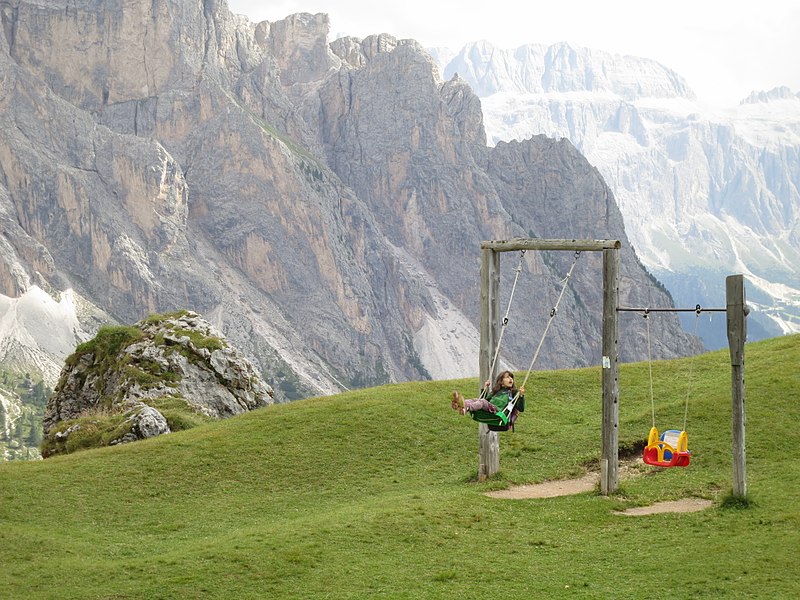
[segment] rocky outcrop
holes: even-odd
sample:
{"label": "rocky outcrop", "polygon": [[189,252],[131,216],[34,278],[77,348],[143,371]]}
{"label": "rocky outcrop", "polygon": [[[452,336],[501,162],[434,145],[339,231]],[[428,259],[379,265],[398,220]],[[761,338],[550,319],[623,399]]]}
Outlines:
{"label": "rocky outcrop", "polygon": [[273,391],[261,378],[251,363],[227,342],[222,335],[196,313],[186,312],[154,316],[131,327],[109,327],[102,329],[94,339],[82,345],[68,358],[57,387],[48,403],[44,417],[45,456],[62,451],[70,438],[87,425],[82,420],[105,416],[109,431],[104,440],[109,446],[168,433],[175,428],[158,408],[164,406],[174,410],[175,406],[215,419],[228,417],[271,404]]}

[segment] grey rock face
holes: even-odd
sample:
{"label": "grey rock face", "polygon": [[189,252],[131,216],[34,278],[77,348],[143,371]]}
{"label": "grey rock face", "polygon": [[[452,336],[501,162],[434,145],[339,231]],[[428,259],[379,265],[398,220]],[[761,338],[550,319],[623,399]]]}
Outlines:
{"label": "grey rock face", "polygon": [[151,407],[144,405],[139,409],[134,409],[131,415],[125,419],[125,423],[129,426],[129,430],[120,437],[111,441],[108,445],[115,445],[121,443],[125,443],[149,438],[168,433],[170,433],[170,429],[166,419],[159,411]]}
{"label": "grey rock face", "polygon": [[[0,292],[10,295],[26,289],[37,274],[55,289],[73,288],[122,322],[135,322],[150,314],[189,308],[208,318],[275,386],[276,399],[282,400],[395,381],[477,375],[479,241],[535,234],[555,238],[563,229],[557,201],[553,184],[546,198],[522,194],[535,180],[567,182],[592,170],[578,155],[548,157],[549,145],[535,140],[525,147],[539,152],[541,160],[526,164],[524,152],[501,159],[486,147],[479,100],[459,78],[443,81],[431,58],[416,42],[383,35],[326,45],[327,17],[301,14],[282,21],[254,25],[230,14],[224,3],[157,0],[147,3],[105,3],[94,0],[34,2],[21,1],[2,10],[5,35],[0,38],[0,220],[9,226],[0,246]],[[134,357],[181,376],[182,383],[155,389],[132,385],[129,392],[144,402],[148,395],[175,392],[192,402],[203,392],[210,402],[196,407],[206,415],[225,416],[258,404],[263,393],[255,388],[217,394],[213,386],[224,351],[195,352],[208,367],[188,378],[182,376],[193,361],[177,355],[150,355],[133,345]],[[575,302],[575,313],[544,351],[542,364],[551,367],[591,364],[599,361],[600,310],[595,295]],[[626,238],[612,197],[599,178],[570,200],[579,208],[570,229],[577,236]],[[561,262],[530,257],[529,301],[519,305],[519,323],[543,322],[537,310],[563,273]],[[81,392],[88,405],[99,403],[120,382],[87,373],[84,381],[66,374],[62,394]],[[522,365],[529,361],[531,330],[526,326],[509,339],[507,362]],[[635,284],[669,303],[629,252],[624,265]],[[685,353],[685,337],[675,322],[666,328],[661,356]],[[80,412],[62,398],[49,411],[46,426]],[[228,373],[232,385],[250,378],[247,371]]]}

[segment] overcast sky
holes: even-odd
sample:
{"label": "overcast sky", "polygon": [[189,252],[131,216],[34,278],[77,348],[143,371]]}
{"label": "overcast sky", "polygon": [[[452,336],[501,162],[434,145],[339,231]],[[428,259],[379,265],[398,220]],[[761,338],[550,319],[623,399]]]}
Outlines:
{"label": "overcast sky", "polygon": [[484,0],[480,2],[469,0],[399,0],[392,2],[376,0],[228,0],[231,11],[249,16],[251,21],[276,21],[296,12],[329,13],[331,21],[331,40],[344,34],[362,38],[374,33],[388,33],[399,38],[414,38],[426,47],[443,46],[459,50],[466,42],[486,40],[501,48],[511,48],[530,43],[550,44],[564,40],[581,46],[656,60],[684,77],[701,100],[719,106],[733,106],[754,90],[768,90],[781,85],[790,87],[794,93],[800,92],[800,0],[675,0],[660,2],[640,0]]}

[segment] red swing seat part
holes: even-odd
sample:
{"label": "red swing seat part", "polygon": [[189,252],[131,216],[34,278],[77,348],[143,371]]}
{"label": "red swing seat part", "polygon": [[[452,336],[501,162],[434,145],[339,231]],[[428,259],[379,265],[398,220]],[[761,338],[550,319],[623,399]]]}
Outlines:
{"label": "red swing seat part", "polygon": [[648,443],[643,452],[643,461],[647,464],[660,467],[685,467],[689,465],[691,456],[688,450],[688,437],[685,431],[673,430],[668,430],[659,436],[657,428],[653,427],[649,432]]}

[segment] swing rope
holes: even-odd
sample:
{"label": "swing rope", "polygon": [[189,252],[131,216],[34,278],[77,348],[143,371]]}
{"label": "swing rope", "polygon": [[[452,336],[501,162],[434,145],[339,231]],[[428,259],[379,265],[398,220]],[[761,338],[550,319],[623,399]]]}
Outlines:
{"label": "swing rope", "polygon": [[645,309],[643,317],[644,317],[646,324],[647,337],[648,359],[649,381],[649,392],[651,403],[652,423],[652,427],[656,428],[655,407],[653,389],[652,361],[650,328],[649,317],[649,309]]}
{"label": "swing rope", "polygon": [[[499,354],[502,339],[507,325],[509,321],[509,316],[515,291],[521,271],[522,271],[523,261],[526,252],[523,248],[520,252],[519,260],[516,268],[516,272],[509,299],[507,307],[501,326],[500,334],[497,342],[495,351],[490,368],[489,373],[493,374]],[[484,398],[488,392],[487,388],[483,387],[479,397]]]}
{"label": "swing rope", "polygon": [[[517,388],[517,392],[510,400],[504,409],[494,414],[500,418],[503,424],[507,424],[510,419],[517,402],[520,396],[520,389],[524,387],[531,373],[540,352],[549,329],[558,311],[558,309],[579,258],[581,251],[575,251],[573,262],[565,277],[561,280],[562,286],[560,293],[554,307],[550,310],[550,315],[534,355],[522,384]],[[489,390],[485,386],[481,392],[481,397],[485,397]],[[494,360],[490,372],[494,374]],[[497,357],[497,350],[495,356],[495,361]],[[499,339],[498,341],[498,350],[499,348]]]}
{"label": "swing rope", "polygon": [[[686,430],[688,415],[689,400],[691,393],[691,386],[692,386],[695,357],[697,353],[695,352],[690,360],[686,399],[685,404],[684,421],[683,430]],[[694,337],[698,338],[698,328],[701,309],[700,305],[698,304],[695,311],[696,314],[694,326]]]}
{"label": "swing rope", "polygon": [[550,316],[548,320],[523,382],[519,387],[516,394],[511,403],[512,409],[520,395],[519,388],[524,387],[532,371],[549,329],[558,311],[558,308],[566,290],[568,284],[581,252],[576,250],[572,264],[565,278],[561,281],[562,287],[558,298],[555,305],[550,312]]}
{"label": "swing rope", "polygon": [[[651,402],[652,426],[656,428],[655,407],[653,388],[652,362],[651,347],[651,341],[649,317],[649,309],[645,309],[643,314],[646,324],[648,356],[649,384],[649,393]],[[691,393],[694,365],[696,353],[694,353],[689,364],[689,371],[684,410],[684,418],[682,431],[686,431],[688,420],[688,415],[689,401]],[[698,303],[695,309],[696,314],[694,328],[694,335],[696,339],[698,335],[698,327],[700,314],[702,309]]]}

